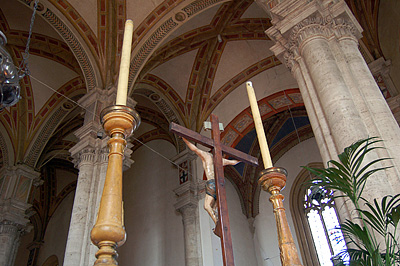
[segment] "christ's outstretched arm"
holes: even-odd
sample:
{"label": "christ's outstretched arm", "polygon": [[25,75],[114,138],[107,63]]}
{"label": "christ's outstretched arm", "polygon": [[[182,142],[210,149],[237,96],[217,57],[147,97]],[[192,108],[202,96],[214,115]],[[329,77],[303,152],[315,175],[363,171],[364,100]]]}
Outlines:
{"label": "christ's outstretched arm", "polygon": [[206,156],[207,152],[204,151],[200,149],[183,137],[182,138],[184,142],[185,142],[189,149],[196,153],[202,160],[204,160]]}

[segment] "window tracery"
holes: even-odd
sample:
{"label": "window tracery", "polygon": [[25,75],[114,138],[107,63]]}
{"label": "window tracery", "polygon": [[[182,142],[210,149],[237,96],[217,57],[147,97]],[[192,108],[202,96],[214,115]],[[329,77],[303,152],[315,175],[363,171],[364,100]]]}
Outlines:
{"label": "window tracery", "polygon": [[[309,172],[303,169],[296,178],[291,188],[290,207],[301,254],[304,265],[313,266],[334,266],[331,257],[340,254],[347,265],[349,260],[349,256],[346,251],[346,244],[342,233],[339,227],[340,224],[336,209],[335,203],[333,199],[333,191],[328,190],[318,184],[308,187],[304,185],[310,178]],[[323,163],[312,163],[307,166],[314,167],[323,167]]]}

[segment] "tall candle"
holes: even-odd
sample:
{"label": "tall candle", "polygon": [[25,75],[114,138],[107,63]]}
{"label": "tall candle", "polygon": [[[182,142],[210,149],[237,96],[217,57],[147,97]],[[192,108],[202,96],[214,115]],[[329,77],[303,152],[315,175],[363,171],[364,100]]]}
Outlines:
{"label": "tall candle", "polygon": [[128,86],[128,82],[130,62],[131,49],[133,33],[133,20],[127,20],[125,24],[124,36],[122,48],[120,67],[119,77],[118,81],[118,85],[116,101],[116,105],[126,105],[127,100]]}
{"label": "tall candle", "polygon": [[247,91],[250,103],[252,113],[255,125],[257,135],[263,160],[264,165],[265,169],[273,166],[272,163],[264,130],[257,102],[253,86],[252,87],[252,82],[248,81],[246,84]]}

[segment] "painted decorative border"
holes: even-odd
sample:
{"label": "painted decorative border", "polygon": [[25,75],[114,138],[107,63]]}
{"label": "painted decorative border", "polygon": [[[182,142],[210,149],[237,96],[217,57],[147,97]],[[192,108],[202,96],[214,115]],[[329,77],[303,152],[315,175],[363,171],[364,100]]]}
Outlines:
{"label": "painted decorative border", "polygon": [[41,152],[44,147],[44,144],[48,142],[47,141],[64,116],[69,112],[60,106],[47,121],[33,144],[32,147],[25,157],[25,164],[33,168],[34,168],[39,156]]}
{"label": "painted decorative border", "polygon": [[96,87],[96,83],[95,74],[93,68],[89,62],[90,62],[88,55],[85,52],[81,45],[72,33],[68,28],[51,10],[47,8],[47,10],[41,15],[45,18],[55,27],[67,43],[75,55],[79,63],[82,68],[88,89],[93,89]]}

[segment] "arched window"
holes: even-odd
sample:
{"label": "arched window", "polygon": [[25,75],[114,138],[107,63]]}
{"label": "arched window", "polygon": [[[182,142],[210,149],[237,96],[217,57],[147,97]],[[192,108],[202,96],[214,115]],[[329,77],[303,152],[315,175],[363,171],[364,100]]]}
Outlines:
{"label": "arched window", "polygon": [[[339,220],[333,198],[333,192],[326,189],[317,183],[307,188],[304,183],[311,179],[309,172],[304,169],[300,173],[293,184],[291,191],[290,204],[301,253],[305,265],[319,266],[332,266],[331,257],[341,254],[343,260],[349,262],[349,255],[345,252],[346,244],[341,230],[339,228]],[[322,168],[322,163],[314,163],[309,165],[311,167],[318,167]]]}

